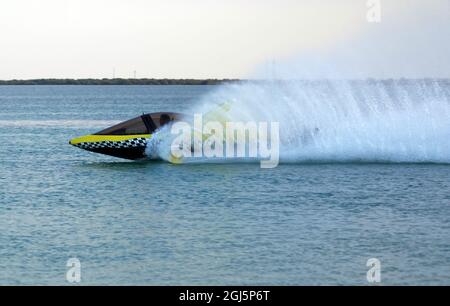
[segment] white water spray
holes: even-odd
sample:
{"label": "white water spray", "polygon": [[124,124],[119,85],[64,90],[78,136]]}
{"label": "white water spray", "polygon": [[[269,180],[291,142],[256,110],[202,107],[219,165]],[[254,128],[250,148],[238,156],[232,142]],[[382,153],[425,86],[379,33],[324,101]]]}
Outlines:
{"label": "white water spray", "polygon": [[[212,93],[205,96],[189,113],[207,113],[217,108],[220,103],[230,101],[232,106],[226,115],[231,121],[275,121],[280,123],[280,156],[282,162],[417,162],[450,163],[450,82],[446,80],[428,80],[352,81],[323,80],[319,81],[271,81],[249,82],[223,85]],[[158,144],[160,157],[167,159],[168,141]]]}

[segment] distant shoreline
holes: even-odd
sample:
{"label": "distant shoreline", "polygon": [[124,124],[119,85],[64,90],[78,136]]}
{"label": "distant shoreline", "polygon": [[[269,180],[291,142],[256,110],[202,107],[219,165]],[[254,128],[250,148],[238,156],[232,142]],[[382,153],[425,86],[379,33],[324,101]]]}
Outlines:
{"label": "distant shoreline", "polygon": [[0,80],[0,86],[3,85],[220,85],[218,84],[237,82],[241,80],[235,79],[149,79],[145,78],[141,79],[131,79],[117,78],[115,79],[41,79],[19,80]]}
{"label": "distant shoreline", "polygon": [[113,79],[96,79],[91,78],[87,79],[51,79],[5,80],[0,80],[0,86],[9,85],[94,85],[99,86],[108,85],[218,85],[226,83],[251,82],[254,83],[277,82],[285,82],[298,81],[306,83],[317,83],[339,81],[347,81],[351,83],[365,82],[374,83],[393,83],[404,83],[420,81],[425,82],[437,82],[443,84],[450,85],[450,79],[442,78],[432,78],[410,79],[406,78],[388,79],[376,79],[372,78],[360,79],[315,79],[311,80],[301,79],[284,80],[242,79],[156,79],[152,78],[132,79],[119,78]]}

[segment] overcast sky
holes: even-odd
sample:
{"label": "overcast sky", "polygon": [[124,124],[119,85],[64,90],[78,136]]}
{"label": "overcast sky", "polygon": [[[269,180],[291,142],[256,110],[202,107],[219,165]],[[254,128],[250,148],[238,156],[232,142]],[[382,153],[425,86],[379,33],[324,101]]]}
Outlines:
{"label": "overcast sky", "polygon": [[291,69],[290,74],[297,76],[331,74],[362,77],[450,77],[450,0],[381,0],[381,23],[367,22],[367,0],[157,0],[0,0],[0,79],[112,77],[114,68],[116,77],[133,77],[135,70],[138,77],[172,78],[243,78],[264,72],[269,63],[279,63],[281,72]]}

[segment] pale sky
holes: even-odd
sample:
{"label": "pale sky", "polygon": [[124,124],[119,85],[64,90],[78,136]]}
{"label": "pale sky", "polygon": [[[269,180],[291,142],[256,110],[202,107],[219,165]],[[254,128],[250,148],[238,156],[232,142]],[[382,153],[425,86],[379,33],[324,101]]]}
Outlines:
{"label": "pale sky", "polygon": [[112,78],[114,68],[116,77],[130,78],[137,70],[137,77],[162,78],[244,78],[263,72],[268,63],[280,63],[280,70],[289,70],[294,76],[305,75],[338,74],[362,77],[450,77],[450,0],[381,0],[381,23],[367,22],[367,0],[122,0],[0,0],[0,79],[61,78]]}

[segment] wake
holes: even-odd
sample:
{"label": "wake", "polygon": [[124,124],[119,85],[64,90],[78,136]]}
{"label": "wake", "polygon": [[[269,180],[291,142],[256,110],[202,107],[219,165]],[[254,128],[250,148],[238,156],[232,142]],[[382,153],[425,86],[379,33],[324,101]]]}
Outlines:
{"label": "wake", "polygon": [[[450,163],[450,82],[446,80],[398,80],[378,81],[374,80],[356,81],[332,80],[308,81],[273,81],[258,81],[224,85],[206,96],[187,113],[203,114],[207,118],[214,112],[213,118],[222,117],[232,121],[280,122],[280,162],[373,162]],[[170,144],[174,136],[170,134],[169,128],[159,132],[155,139],[165,139],[157,141],[155,153],[161,158],[170,161]],[[221,106],[225,100],[232,106],[225,110]],[[233,158],[224,162],[236,162]],[[205,162],[204,158],[196,162]]]}

